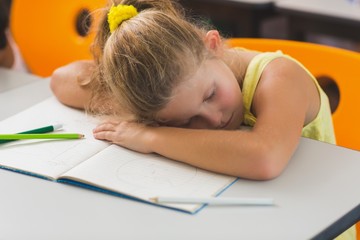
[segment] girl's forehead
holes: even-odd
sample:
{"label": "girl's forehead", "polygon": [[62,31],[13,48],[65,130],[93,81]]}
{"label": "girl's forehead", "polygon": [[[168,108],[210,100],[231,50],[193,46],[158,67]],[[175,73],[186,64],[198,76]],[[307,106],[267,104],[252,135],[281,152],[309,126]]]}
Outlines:
{"label": "girl's forehead", "polygon": [[169,102],[164,108],[159,111],[156,117],[159,122],[181,121],[190,117],[196,114],[203,101],[203,97],[204,93],[203,87],[197,84],[192,85],[185,85],[179,86]]}
{"label": "girl's forehead", "polygon": [[193,113],[197,107],[198,103],[198,97],[195,88],[183,87],[176,92],[172,97],[169,103],[167,103],[165,107],[158,112],[156,117],[159,121],[164,123],[167,122],[177,120],[181,120],[185,118],[189,115]]}

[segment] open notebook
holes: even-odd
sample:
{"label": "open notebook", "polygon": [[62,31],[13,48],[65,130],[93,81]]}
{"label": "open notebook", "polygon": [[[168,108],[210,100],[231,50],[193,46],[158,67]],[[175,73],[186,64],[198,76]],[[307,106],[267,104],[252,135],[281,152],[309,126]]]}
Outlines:
{"label": "open notebook", "polygon": [[55,181],[67,183],[138,200],[191,213],[197,212],[204,205],[194,204],[160,204],[152,202],[151,198],[161,196],[206,197],[215,196],[219,194],[237,179],[234,177],[213,173],[171,160],[155,154],[141,154],[118,146],[94,139],[92,135],[92,130],[100,120],[87,116],[84,112],[64,106],[54,98],[50,98],[28,109],[0,122],[0,133],[15,133],[55,124],[63,124],[63,129],[59,132],[75,132],[85,134],[85,138],[76,140],[23,140],[0,144],[0,167],[11,170]]}

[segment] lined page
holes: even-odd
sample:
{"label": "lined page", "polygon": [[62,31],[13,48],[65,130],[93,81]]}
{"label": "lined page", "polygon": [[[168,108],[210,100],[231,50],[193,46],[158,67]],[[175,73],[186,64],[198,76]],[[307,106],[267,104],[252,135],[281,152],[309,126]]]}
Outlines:
{"label": "lined page", "polygon": [[51,179],[55,179],[61,174],[72,168],[108,146],[109,144],[101,141],[95,140],[92,135],[92,130],[97,123],[96,119],[85,115],[83,111],[78,110],[67,107],[58,102],[54,97],[52,97],[22,112],[0,122],[0,133],[16,133],[55,124],[63,124],[63,129],[56,132],[74,132],[86,135],[84,139],[66,140],[61,139],[57,140],[53,139],[33,140],[21,140],[3,144],[0,144],[0,165],[4,168],[8,168],[44,176]]}
{"label": "lined page", "polygon": [[[189,165],[165,158],[161,156],[153,154],[143,154],[131,151],[115,145],[111,145],[88,160],[67,172],[61,177],[79,181],[81,181],[85,183],[147,201],[152,197],[163,196],[208,197],[215,196],[230,184],[237,178],[209,172]],[[164,204],[162,205],[181,209],[186,211],[193,212],[200,208],[203,205],[193,204]]]}

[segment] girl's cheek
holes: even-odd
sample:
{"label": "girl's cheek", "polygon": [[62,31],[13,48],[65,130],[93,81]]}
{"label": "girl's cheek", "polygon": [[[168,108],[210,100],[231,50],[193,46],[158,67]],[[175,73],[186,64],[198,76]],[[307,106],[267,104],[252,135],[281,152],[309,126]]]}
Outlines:
{"label": "girl's cheek", "polygon": [[235,105],[239,97],[237,93],[234,90],[230,89],[224,89],[221,91],[219,91],[218,96],[220,104],[224,107],[229,107]]}

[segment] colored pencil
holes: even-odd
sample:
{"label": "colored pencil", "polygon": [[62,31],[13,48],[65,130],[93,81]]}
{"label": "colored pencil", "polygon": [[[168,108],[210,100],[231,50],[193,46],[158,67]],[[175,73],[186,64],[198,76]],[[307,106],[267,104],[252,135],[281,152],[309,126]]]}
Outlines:
{"label": "colored pencil", "polygon": [[[55,131],[62,128],[62,124],[53,124],[55,125],[51,125],[39,128],[29,130],[22,132],[16,133],[19,134],[26,134],[43,133],[47,133]],[[12,139],[8,140],[0,140],[0,144],[1,144],[17,140],[18,139]]]}
{"label": "colored pencil", "polygon": [[13,140],[32,139],[79,139],[84,137],[84,135],[83,134],[73,133],[63,133],[49,134],[43,133],[45,134],[0,134],[0,140]]}
{"label": "colored pencil", "polygon": [[227,198],[207,197],[157,197],[149,199],[157,203],[165,203],[188,204],[198,204],[221,205],[233,205],[254,206],[269,206],[274,205],[274,200],[271,198]]}

